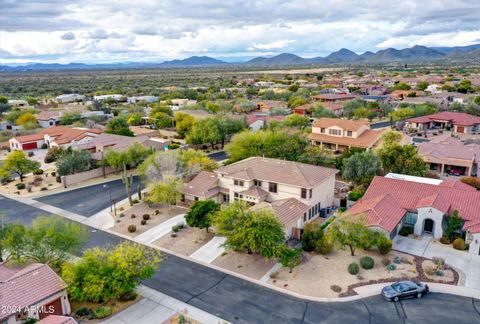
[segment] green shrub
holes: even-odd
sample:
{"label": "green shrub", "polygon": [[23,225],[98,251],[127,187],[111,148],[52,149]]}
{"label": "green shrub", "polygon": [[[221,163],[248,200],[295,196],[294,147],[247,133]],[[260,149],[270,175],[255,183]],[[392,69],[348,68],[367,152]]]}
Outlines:
{"label": "green shrub", "polygon": [[145,214],[142,216],[143,220],[149,220],[150,219],[150,215],[149,214]]}
{"label": "green shrub", "polygon": [[111,307],[107,306],[100,306],[102,307],[98,307],[94,312],[95,318],[100,319],[106,318],[112,314],[112,310]]}
{"label": "green shrub", "polygon": [[146,225],[147,224],[147,220],[143,219],[141,221],[141,225]]}
{"label": "green shrub", "polygon": [[373,258],[372,258],[368,256],[365,256],[360,259],[360,265],[363,269],[368,270],[373,268],[374,266],[374,262]]}
{"label": "green shrub", "polygon": [[61,177],[62,176],[56,176],[56,181],[57,183],[61,183],[62,182]]}
{"label": "green shrub", "polygon": [[315,250],[318,241],[322,239],[323,235],[323,231],[321,229],[319,224],[317,223],[310,223],[305,225],[302,235],[301,239],[302,249],[305,251],[310,252],[314,250]]}
{"label": "green shrub", "polygon": [[403,236],[407,236],[413,234],[414,230],[414,228],[409,226],[405,226],[401,228],[399,232],[399,235]]}
{"label": "green shrub", "polygon": [[128,228],[127,227],[129,233],[133,233],[136,232],[136,226],[132,224],[133,225],[129,225]]}
{"label": "green shrub", "polygon": [[443,236],[438,240],[443,244],[450,244],[451,242],[450,238],[446,237],[447,236]]}
{"label": "green shrub", "polygon": [[33,174],[36,175],[41,175],[45,172],[41,169],[37,169],[33,171]]}
{"label": "green shrub", "polygon": [[356,275],[358,274],[360,269],[358,264],[355,262],[353,262],[348,265],[348,272],[352,275]]}
{"label": "green shrub", "polygon": [[136,299],[138,295],[138,294],[133,291],[129,292],[127,292],[121,295],[119,298],[120,301],[131,301]]}
{"label": "green shrub", "polygon": [[386,237],[384,235],[383,238],[379,239],[376,243],[376,246],[380,254],[385,255],[389,253],[392,249],[392,241]]}
{"label": "green shrub", "polygon": [[93,310],[87,307],[80,307],[80,308],[76,310],[75,315],[79,316],[80,317],[89,317],[89,318],[93,316]]}
{"label": "green shrub", "polygon": [[343,213],[344,212],[348,209],[345,207],[340,207],[339,210],[339,212]]}
{"label": "green shrub", "polygon": [[390,264],[388,265],[387,266],[387,270],[392,271],[396,270],[396,265],[394,264]]}
{"label": "green shrub", "polygon": [[356,190],[352,190],[348,195],[348,200],[352,201],[356,201],[363,197],[364,193],[363,191],[358,190],[354,189]]}
{"label": "green shrub", "polygon": [[19,190],[25,189],[26,187],[27,186],[23,183],[18,183],[17,185],[16,183],[16,188]]}
{"label": "green shrub", "polygon": [[317,241],[317,243],[315,249],[319,253],[324,255],[329,253],[331,250],[333,246],[333,242],[324,237],[321,240]]}
{"label": "green shrub", "polygon": [[173,143],[169,145],[168,148],[170,150],[172,150],[180,148],[180,145],[176,143]]}
{"label": "green shrub", "polygon": [[396,264],[401,264],[401,258],[397,256],[393,259],[393,262]]}
{"label": "green shrub", "polygon": [[458,238],[453,241],[453,248],[454,248],[458,250],[465,250],[465,243],[463,239],[462,238]]}

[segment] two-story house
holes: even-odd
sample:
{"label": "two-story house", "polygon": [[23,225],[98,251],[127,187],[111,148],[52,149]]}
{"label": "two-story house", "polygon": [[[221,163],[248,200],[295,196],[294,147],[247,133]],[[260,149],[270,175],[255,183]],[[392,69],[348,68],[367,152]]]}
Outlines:
{"label": "two-story house", "polygon": [[320,118],[315,120],[312,126],[312,132],[308,137],[312,144],[321,146],[331,150],[342,151],[348,148],[359,148],[368,149],[376,146],[379,144],[383,131],[370,130],[369,122],[364,120],[351,120],[332,118]]}
{"label": "two-story house", "polygon": [[299,237],[304,224],[316,218],[333,205],[334,193],[335,175],[338,171],[334,169],[296,162],[260,157],[252,157],[220,168],[212,172],[202,172],[183,187],[183,199],[187,202],[210,199],[220,203],[228,203],[234,201],[243,201],[257,209],[264,208],[272,210],[284,225],[287,236]]}

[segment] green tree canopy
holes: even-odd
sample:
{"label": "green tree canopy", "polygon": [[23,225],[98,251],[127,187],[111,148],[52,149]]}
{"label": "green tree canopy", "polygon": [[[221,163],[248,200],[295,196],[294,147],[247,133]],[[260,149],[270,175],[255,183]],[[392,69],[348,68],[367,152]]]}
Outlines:
{"label": "green tree canopy", "polygon": [[190,131],[193,126],[195,122],[195,118],[192,116],[186,113],[182,112],[179,112],[175,114],[175,127],[178,134],[183,138],[184,138],[189,131]]}
{"label": "green tree canopy", "polygon": [[375,238],[373,231],[368,228],[365,224],[366,224],[365,218],[361,216],[342,216],[336,218],[327,229],[326,234],[329,239],[342,249],[348,247],[352,256],[354,256],[356,248],[369,248],[374,244]]}
{"label": "green tree canopy", "polygon": [[40,163],[32,160],[28,159],[23,151],[13,151],[9,153],[4,161],[2,168],[6,171],[18,174],[21,182],[23,182],[24,176],[29,173],[34,171],[40,168]]}
{"label": "green tree canopy", "polygon": [[108,121],[105,132],[111,134],[113,134],[127,136],[133,137],[134,136],[133,132],[129,129],[129,126],[127,121],[125,117],[120,116],[112,118]]}
{"label": "green tree canopy", "polygon": [[185,219],[188,225],[192,227],[202,228],[201,229],[205,228],[207,232],[209,227],[211,226],[211,222],[213,214],[220,209],[220,205],[212,200],[205,200],[203,201],[196,201],[185,215]]}
{"label": "green tree canopy", "polygon": [[422,158],[418,154],[416,148],[412,145],[405,145],[403,146],[398,143],[398,139],[399,133],[395,132],[390,132],[383,135],[383,142],[382,147],[377,150],[377,154],[382,163],[383,170],[386,172],[390,172],[416,176],[424,176],[427,170],[426,165]]}
{"label": "green tree canopy", "polygon": [[285,118],[283,122],[283,125],[287,127],[293,127],[303,129],[309,126],[310,122],[309,118],[306,116],[297,115],[293,114],[295,115],[290,115]]}
{"label": "green tree canopy", "polygon": [[60,118],[60,124],[63,125],[71,125],[78,121],[79,121],[82,119],[82,115],[78,112],[65,112]]}
{"label": "green tree canopy", "polygon": [[367,150],[367,151],[356,153],[348,158],[343,160],[342,175],[344,179],[355,182],[361,184],[369,184],[375,175],[379,175],[381,171],[382,167],[381,161],[379,157],[371,150]]}
{"label": "green tree canopy", "polygon": [[64,176],[78,173],[82,172],[87,171],[92,167],[92,159],[90,153],[87,151],[71,149],[69,148],[61,153],[56,163],[57,171],[60,176]]}

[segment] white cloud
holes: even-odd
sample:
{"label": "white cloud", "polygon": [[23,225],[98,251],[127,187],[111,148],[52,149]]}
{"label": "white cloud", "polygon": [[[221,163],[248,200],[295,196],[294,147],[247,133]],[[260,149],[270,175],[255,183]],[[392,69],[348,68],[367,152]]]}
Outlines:
{"label": "white cloud", "polygon": [[251,49],[254,50],[264,50],[281,49],[295,42],[295,40],[281,39],[268,43],[253,43]]}

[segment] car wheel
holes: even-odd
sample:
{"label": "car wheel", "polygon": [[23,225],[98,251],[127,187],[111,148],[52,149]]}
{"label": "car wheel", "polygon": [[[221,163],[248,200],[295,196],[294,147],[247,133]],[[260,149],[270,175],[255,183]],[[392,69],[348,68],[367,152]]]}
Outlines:
{"label": "car wheel", "polygon": [[399,297],[397,296],[393,298],[394,303],[395,302],[398,302],[399,301]]}
{"label": "car wheel", "polygon": [[423,294],[422,293],[418,293],[417,296],[417,298],[422,298]]}

